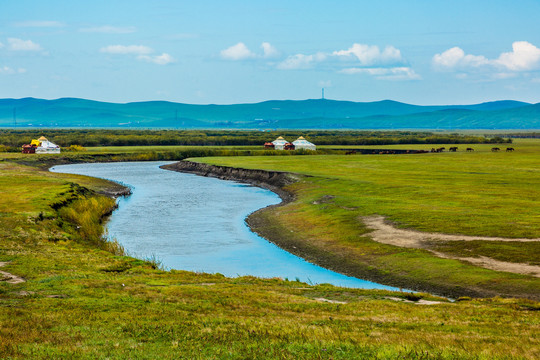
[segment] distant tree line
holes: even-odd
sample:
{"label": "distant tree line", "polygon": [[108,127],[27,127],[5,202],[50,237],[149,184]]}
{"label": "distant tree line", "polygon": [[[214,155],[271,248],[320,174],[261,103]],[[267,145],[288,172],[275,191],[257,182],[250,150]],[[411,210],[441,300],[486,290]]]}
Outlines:
{"label": "distant tree line", "polygon": [[450,144],[473,143],[496,143],[511,142],[511,139],[455,134],[436,134],[431,132],[417,131],[341,131],[337,130],[329,131],[319,130],[301,131],[297,130],[269,131],[208,130],[136,130],[114,129],[5,129],[0,131],[0,144],[7,148],[18,149],[24,144],[28,143],[33,139],[44,136],[62,147],[68,147],[72,145],[79,145],[84,147],[103,146],[195,145],[220,146],[262,145],[268,141],[272,141],[279,136],[283,136],[286,140],[293,141],[301,135],[317,145],[379,145],[402,144]]}
{"label": "distant tree line", "polygon": [[540,132],[523,132],[521,133],[511,133],[499,135],[496,135],[500,137],[502,136],[506,136],[509,138],[540,138]]}

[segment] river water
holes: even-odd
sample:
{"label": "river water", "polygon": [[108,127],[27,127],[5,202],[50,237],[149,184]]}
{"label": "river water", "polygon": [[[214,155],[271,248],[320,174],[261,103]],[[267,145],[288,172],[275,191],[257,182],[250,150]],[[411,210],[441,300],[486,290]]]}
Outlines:
{"label": "river water", "polygon": [[350,277],[319,267],[283,250],[252,232],[244,221],[247,215],[261,208],[281,202],[280,198],[271,191],[245,184],[160,169],[159,166],[168,162],[126,162],[122,163],[101,163],[62,165],[54,166],[50,171],[84,175],[112,180],[128,186],[132,189],[132,195],[118,200],[118,209],[114,211],[106,226],[110,238],[116,238],[132,256],[143,258],[155,257],[162,261],[165,268],[211,273],[219,273],[231,277],[249,275],[268,278],[277,277],[303,281],[311,284],[326,283],[348,287],[397,290],[391,287]]}

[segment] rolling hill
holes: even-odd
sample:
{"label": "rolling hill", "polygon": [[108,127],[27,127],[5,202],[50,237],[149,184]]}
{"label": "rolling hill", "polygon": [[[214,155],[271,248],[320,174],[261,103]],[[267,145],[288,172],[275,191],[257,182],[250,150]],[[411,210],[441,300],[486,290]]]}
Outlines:
{"label": "rolling hill", "polygon": [[159,101],[137,102],[123,104],[103,102],[74,98],[65,98],[50,100],[25,98],[21,99],[0,99],[0,127],[90,127],[123,128],[220,128],[243,129],[295,129],[300,128],[323,129],[523,129],[540,129],[540,105],[508,100],[469,105],[427,106],[414,105],[388,100],[373,102],[358,102],[317,99],[295,101],[291,100],[275,100],[249,104],[217,105],[197,105]]}

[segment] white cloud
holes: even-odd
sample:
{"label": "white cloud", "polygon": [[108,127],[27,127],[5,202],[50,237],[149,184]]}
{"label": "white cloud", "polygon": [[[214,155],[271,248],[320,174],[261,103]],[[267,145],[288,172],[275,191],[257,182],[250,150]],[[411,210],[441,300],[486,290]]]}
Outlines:
{"label": "white cloud", "polygon": [[132,26],[126,27],[121,27],[106,25],[103,26],[95,27],[82,28],[78,30],[81,32],[90,33],[95,33],[116,34],[125,34],[132,33],[136,32],[136,28]]}
{"label": "white cloud", "polygon": [[279,53],[277,49],[268,42],[263,42],[261,45],[262,50],[263,48],[263,57],[266,58],[271,58],[279,56]]}
{"label": "white cloud", "polygon": [[24,22],[19,22],[15,23],[16,28],[17,27],[64,27],[65,25],[64,23],[56,21],[22,21]]}
{"label": "white cloud", "polygon": [[325,62],[333,66],[338,69],[342,68],[347,65],[351,66],[356,69],[371,67],[390,67],[406,63],[401,54],[400,50],[392,46],[386,46],[382,52],[378,46],[354,43],[349,49],[334,51],[329,53],[319,52],[313,55],[299,54],[290,56],[277,65],[279,69],[302,69],[309,68],[320,62]]}
{"label": "white cloud", "polygon": [[24,40],[16,38],[8,38],[9,48],[10,50],[15,51],[39,51],[43,50],[41,46],[39,44],[35,43],[30,40]]}
{"label": "white cloud", "polygon": [[372,76],[378,79],[389,80],[416,80],[422,78],[412,68],[405,66],[406,62],[402,55],[400,50],[392,46],[387,46],[381,51],[379,46],[354,43],[351,47],[346,50],[339,50],[326,53],[320,52],[311,55],[301,54],[290,56],[278,64],[276,68],[284,70],[307,69],[322,65],[340,73],[347,74],[364,74]]}
{"label": "white cloud", "polygon": [[11,75],[12,74],[21,74],[26,72],[26,69],[22,68],[14,69],[7,66],[3,66],[2,68],[0,65],[0,74],[7,74]]}
{"label": "white cloud", "polygon": [[434,56],[432,60],[434,67],[438,70],[459,70],[463,71],[468,70],[481,69],[493,71],[498,71],[493,76],[500,79],[511,77],[511,72],[519,72],[536,70],[540,69],[540,49],[528,42],[524,41],[517,41],[512,44],[512,51],[503,53],[496,59],[489,59],[481,55],[474,55],[466,54],[460,47],[454,47]]}
{"label": "white cloud", "polygon": [[223,59],[232,60],[242,60],[252,58],[256,56],[253,52],[251,52],[245,44],[241,42],[221,51],[220,54]]}
{"label": "white cloud", "polygon": [[234,61],[242,60],[262,58],[266,58],[266,59],[278,57],[280,54],[278,50],[272,45],[268,42],[262,42],[261,44],[262,54],[257,54],[251,51],[243,42],[240,42],[228,48],[221,51],[220,54],[221,58],[228,60],[236,60]]}
{"label": "white cloud", "polygon": [[525,71],[534,70],[540,68],[540,49],[526,41],[517,41],[512,44],[513,51],[511,52],[502,53],[497,60],[495,60],[496,63],[504,66],[511,71]]}
{"label": "white cloud", "polygon": [[381,52],[378,46],[354,43],[349,49],[345,50],[334,51],[331,55],[347,59],[356,58],[359,62],[361,66],[368,66],[390,64],[396,64],[403,63],[404,61],[399,50],[392,46],[386,46],[384,50]]}
{"label": "white cloud", "polygon": [[490,62],[487,58],[483,56],[467,55],[465,53],[461,48],[457,47],[453,47],[440,54],[435,54],[432,60],[435,67],[441,70],[448,69],[459,69],[471,67],[478,67],[489,64]]}
{"label": "white cloud", "polygon": [[126,55],[124,54],[139,55],[146,55],[151,53],[155,50],[149,47],[141,45],[127,45],[129,46],[121,45],[110,45],[100,49],[100,52],[105,53],[115,54],[119,54]]}
{"label": "white cloud", "polygon": [[379,67],[377,68],[347,68],[340,71],[340,73],[349,74],[366,74],[374,76],[378,79],[387,80],[417,80],[422,78],[414,70],[409,67],[395,67],[385,68]]}
{"label": "white cloud", "polygon": [[140,61],[141,60],[153,63],[159,65],[165,65],[171,63],[175,61],[173,57],[166,53],[162,53],[164,54],[151,56],[147,55],[140,55],[137,57]]}
{"label": "white cloud", "polygon": [[163,53],[160,55],[151,55],[154,53],[154,49],[146,46],[140,45],[110,45],[100,49],[100,52],[105,53],[119,55],[136,55],[136,59],[159,65],[165,65],[174,62],[175,60],[171,55],[167,53]]}
{"label": "white cloud", "polygon": [[314,64],[323,61],[328,57],[323,53],[320,52],[315,54],[311,55],[298,54],[290,56],[283,61],[278,64],[277,67],[278,69],[287,70],[304,69],[308,69],[314,66]]}

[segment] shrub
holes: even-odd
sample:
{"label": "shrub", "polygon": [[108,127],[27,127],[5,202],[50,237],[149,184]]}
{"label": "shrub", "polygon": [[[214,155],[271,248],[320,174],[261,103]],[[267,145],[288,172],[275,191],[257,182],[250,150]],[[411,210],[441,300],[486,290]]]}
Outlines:
{"label": "shrub", "polygon": [[88,150],[84,147],[80,145],[70,145],[69,147],[64,150],[69,151],[78,152],[84,151]]}

